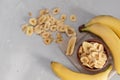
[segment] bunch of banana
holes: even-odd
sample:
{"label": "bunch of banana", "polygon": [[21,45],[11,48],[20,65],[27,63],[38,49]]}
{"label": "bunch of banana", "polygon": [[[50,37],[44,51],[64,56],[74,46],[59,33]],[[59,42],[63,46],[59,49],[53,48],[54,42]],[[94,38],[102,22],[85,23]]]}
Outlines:
{"label": "bunch of banana", "polygon": [[[106,15],[102,15],[95,17],[86,24],[85,23],[85,27],[80,30],[83,31],[87,31],[92,33],[98,36],[106,43],[110,50],[112,54],[114,61],[114,65],[116,70],[119,75],[120,73],[120,61],[119,63],[120,59],[120,20],[114,17]],[[75,72],[67,68],[63,65],[59,63],[55,62],[52,62],[51,65],[53,72],[62,80],[107,80],[108,78],[108,76],[111,70],[112,70],[112,66],[109,67],[106,71],[96,74],[93,75],[81,73]]]}
{"label": "bunch of banana", "polygon": [[112,29],[120,39],[120,20],[118,18],[108,15],[100,15],[98,16],[97,16],[92,19],[86,24],[84,25],[86,26],[93,25],[91,24],[99,23],[108,27]]}
{"label": "bunch of banana", "polygon": [[99,15],[101,16],[97,16],[90,20],[85,26],[86,27],[81,30],[83,31],[87,31],[93,33],[103,39],[104,42],[106,43],[110,50],[112,54],[114,61],[114,65],[116,70],[119,75],[120,73],[120,61],[119,63],[120,59],[120,20],[114,17],[107,15]]}

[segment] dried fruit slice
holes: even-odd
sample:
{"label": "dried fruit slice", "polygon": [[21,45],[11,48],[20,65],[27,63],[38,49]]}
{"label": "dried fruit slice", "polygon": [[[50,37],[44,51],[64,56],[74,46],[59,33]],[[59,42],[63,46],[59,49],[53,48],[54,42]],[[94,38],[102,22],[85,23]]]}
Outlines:
{"label": "dried fruit slice", "polygon": [[54,8],[53,10],[53,14],[58,14],[60,12],[60,8]]}
{"label": "dried fruit slice", "polygon": [[84,57],[80,57],[82,58],[80,59],[82,63],[88,63],[89,61],[88,57],[82,56]]}
{"label": "dried fruit slice", "polygon": [[66,20],[67,16],[64,14],[63,13],[60,17],[61,20],[64,21]]}
{"label": "dried fruit slice", "polygon": [[29,24],[25,24],[23,25],[22,26],[22,31],[25,33],[27,29],[28,25]]}
{"label": "dried fruit slice", "polygon": [[50,22],[46,22],[44,25],[44,30],[46,30],[46,31],[50,29]]}
{"label": "dried fruit slice", "polygon": [[66,33],[69,37],[74,36],[76,36],[76,33],[74,29],[70,27],[67,27]]}
{"label": "dried fruit slice", "polygon": [[51,26],[50,25],[50,29],[53,33],[54,32],[57,30],[57,26],[55,25]]}
{"label": "dried fruit slice", "polygon": [[61,39],[56,39],[55,42],[57,43],[61,43],[63,41],[62,37]]}
{"label": "dried fruit slice", "polygon": [[44,29],[42,25],[38,25],[34,27],[34,31],[36,34],[40,34],[45,31],[44,30]]}
{"label": "dried fruit slice", "polygon": [[67,28],[65,26],[61,26],[59,29],[59,32],[66,32]]}
{"label": "dried fruit slice", "polygon": [[89,48],[93,46],[91,43],[84,41],[82,45],[83,47],[83,49],[85,53],[89,53]]}
{"label": "dried fruit slice", "polygon": [[56,38],[55,42],[57,43],[61,43],[63,40],[63,38],[61,34],[59,33],[56,34]]}
{"label": "dried fruit slice", "polygon": [[71,21],[76,21],[77,19],[78,18],[74,15],[71,15],[70,18]]}
{"label": "dried fruit slice", "polygon": [[41,35],[43,39],[44,37],[44,39],[50,37],[51,35],[51,33],[49,32],[45,32],[47,31],[43,32]]}
{"label": "dried fruit slice", "polygon": [[43,40],[46,45],[47,45],[51,44],[53,40],[52,38],[46,38],[44,39]]}
{"label": "dried fruit slice", "polygon": [[30,18],[29,20],[29,24],[32,24],[30,25],[35,26],[37,23],[37,19],[35,18]]}
{"label": "dried fruit slice", "polygon": [[41,10],[40,11],[40,16],[44,15],[49,13],[49,10],[47,9],[43,9]]}
{"label": "dried fruit slice", "polygon": [[83,47],[81,46],[78,52],[79,52],[79,54],[83,53]]}
{"label": "dried fruit slice", "polygon": [[33,26],[27,26],[26,32],[25,30],[26,35],[31,36],[33,33]]}
{"label": "dried fruit slice", "polygon": [[66,54],[67,55],[72,55],[74,51],[75,43],[76,45],[76,39],[78,39],[74,36],[75,37],[71,37],[68,43]]}

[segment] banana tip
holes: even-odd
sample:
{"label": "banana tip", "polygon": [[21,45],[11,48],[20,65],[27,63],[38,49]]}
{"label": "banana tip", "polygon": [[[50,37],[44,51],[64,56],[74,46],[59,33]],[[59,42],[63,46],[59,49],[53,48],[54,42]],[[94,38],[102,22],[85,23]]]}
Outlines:
{"label": "banana tip", "polygon": [[51,65],[56,64],[59,62],[51,61]]}
{"label": "banana tip", "polygon": [[54,64],[56,62],[52,61],[51,60],[51,64]]}
{"label": "banana tip", "polygon": [[84,30],[81,30],[85,28],[85,24],[81,25],[79,27],[79,32],[82,32]]}

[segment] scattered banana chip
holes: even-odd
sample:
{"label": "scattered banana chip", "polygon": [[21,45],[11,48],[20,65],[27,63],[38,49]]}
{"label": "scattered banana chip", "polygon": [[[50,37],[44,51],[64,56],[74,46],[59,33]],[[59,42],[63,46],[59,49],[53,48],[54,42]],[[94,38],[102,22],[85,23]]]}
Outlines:
{"label": "scattered banana chip", "polygon": [[71,27],[67,27],[66,33],[69,37],[74,36],[76,36],[76,34],[75,30]]}
{"label": "scattered banana chip", "polygon": [[46,22],[44,25],[44,30],[46,30],[46,31],[50,29],[50,22]]}
{"label": "scattered banana chip", "polygon": [[59,31],[61,26],[59,24],[56,29],[57,31],[58,33]]}
{"label": "scattered banana chip", "polygon": [[50,31],[55,32],[53,31],[57,31],[57,26],[55,25],[51,26],[50,27]]}
{"label": "scattered banana chip", "polygon": [[60,17],[61,20],[64,21],[66,20],[67,16],[64,14],[63,13]]}
{"label": "scattered banana chip", "polygon": [[29,20],[29,24],[32,24],[30,25],[35,26],[37,23],[37,19],[35,18],[30,18]]}
{"label": "scattered banana chip", "polygon": [[56,25],[64,25],[64,22],[61,20],[57,20],[56,23]]}
{"label": "scattered banana chip", "polygon": [[57,43],[61,43],[63,40],[63,38],[61,34],[59,33],[56,34],[56,38],[55,42]]}
{"label": "scattered banana chip", "polygon": [[38,19],[38,24],[44,24],[46,22],[47,18],[44,14],[42,17],[41,15]]}
{"label": "scattered banana chip", "polygon": [[60,8],[54,8],[53,10],[53,14],[57,14],[60,13]]}
{"label": "scattered banana chip", "polygon": [[40,34],[44,31],[44,27],[42,25],[38,25],[34,27],[34,31],[36,34]]}
{"label": "scattered banana chip", "polygon": [[[76,37],[73,36],[76,36],[76,33],[74,29],[70,26],[65,24],[65,20],[67,19],[67,15],[66,14],[62,14],[59,18],[60,19],[58,19],[54,17],[55,15],[59,14],[60,12],[60,8],[54,8],[52,11],[52,13],[51,15],[50,11],[48,9],[44,9],[40,10],[39,14],[40,15],[36,17],[38,18],[30,18],[28,24],[26,24],[22,26],[22,30],[25,34],[30,36],[34,33],[40,36],[40,38],[41,36],[43,40],[46,45],[51,44],[53,42],[52,33],[53,33],[57,32],[56,37],[56,39],[54,40],[56,43],[60,43],[64,40],[61,33],[67,34],[69,36],[67,37],[72,37],[68,43],[68,47],[69,46],[66,53],[68,54],[66,55],[72,55],[73,51],[74,51],[74,47],[76,42]],[[29,16],[32,17],[32,13],[30,12],[29,11]],[[73,15],[74,20],[73,20],[74,22],[75,18]],[[53,14],[56,14],[53,16],[52,14]],[[74,41],[71,43],[69,42]]]}
{"label": "scattered banana chip", "polygon": [[26,35],[31,36],[33,33],[33,26],[27,26],[26,31],[25,30]]}
{"label": "scattered banana chip", "polygon": [[22,31],[25,33],[27,29],[28,25],[29,24],[25,24],[23,25],[22,26]]}
{"label": "scattered banana chip", "polygon": [[97,47],[99,52],[104,50],[104,48],[102,44],[101,44]]}
{"label": "scattered banana chip", "polygon": [[43,40],[46,45],[47,45],[51,44],[53,40],[52,38],[46,38],[44,39]]}
{"label": "scattered banana chip", "polygon": [[88,42],[84,41],[82,44],[83,49],[85,53],[89,53],[89,52],[88,48],[92,47],[92,44]]}
{"label": "scattered banana chip", "polygon": [[62,38],[62,35],[60,33],[56,33],[57,38]]}
{"label": "scattered banana chip", "polygon": [[95,65],[95,68],[102,68],[104,65],[102,62],[98,61],[97,62]]}
{"label": "scattered banana chip", "polygon": [[71,21],[77,21],[77,17],[75,15],[71,15],[70,18]]}
{"label": "scattered banana chip", "polygon": [[74,49],[76,42],[76,38],[77,40],[76,36],[72,36],[74,37],[71,37],[68,43],[67,48],[66,55],[72,55],[74,51]]}
{"label": "scattered banana chip", "polygon": [[40,10],[40,16],[43,15],[50,13],[49,12],[49,10],[47,9],[44,9]]}
{"label": "scattered banana chip", "polygon": [[45,31],[41,34],[42,38],[46,39],[44,38],[48,38],[52,35],[50,34],[52,33],[48,32]]}
{"label": "scattered banana chip", "polygon": [[61,32],[66,32],[67,28],[64,26],[60,26],[62,27],[59,27],[58,31]]}
{"label": "scattered banana chip", "polygon": [[60,39],[56,39],[55,41],[56,43],[60,43],[64,40]]}

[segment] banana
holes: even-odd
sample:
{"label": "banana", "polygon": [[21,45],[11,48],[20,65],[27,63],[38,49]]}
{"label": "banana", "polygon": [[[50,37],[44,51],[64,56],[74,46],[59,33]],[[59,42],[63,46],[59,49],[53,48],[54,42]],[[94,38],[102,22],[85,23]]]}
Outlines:
{"label": "banana", "polygon": [[72,55],[73,54],[76,41],[76,36],[72,36],[74,37],[71,37],[68,43],[67,48],[66,55]]}
{"label": "banana", "polygon": [[120,39],[120,20],[115,17],[108,15],[100,15],[98,16],[97,16],[90,20],[85,26],[86,26],[96,23],[100,23],[104,25],[108,25],[106,26],[109,27],[117,34],[117,37],[118,35]]}
{"label": "banana", "polygon": [[107,80],[108,78],[108,76],[111,70],[112,70],[112,66],[109,67],[106,71],[96,74],[93,75],[81,73],[75,72],[69,69],[63,65],[57,62],[51,62],[51,66],[54,73],[62,80]]}
{"label": "banana", "polygon": [[83,31],[87,31],[93,33],[103,39],[104,42],[106,43],[110,50],[112,54],[114,61],[115,68],[118,74],[120,74],[120,61],[119,63],[120,59],[120,40],[118,36],[109,28],[101,24],[96,23],[96,24],[91,25],[86,27],[81,30]]}

